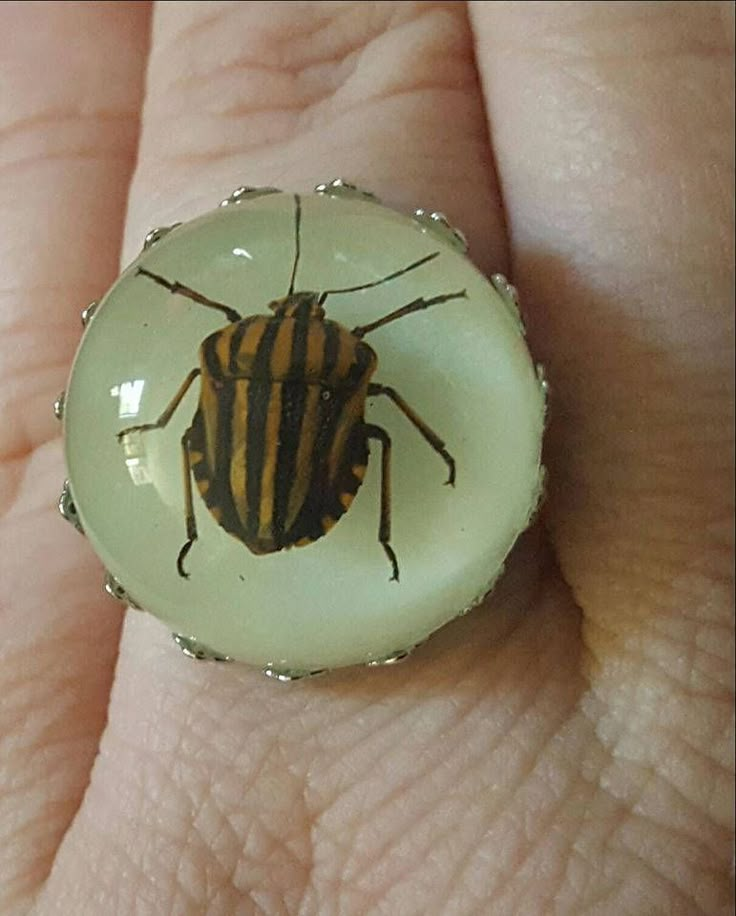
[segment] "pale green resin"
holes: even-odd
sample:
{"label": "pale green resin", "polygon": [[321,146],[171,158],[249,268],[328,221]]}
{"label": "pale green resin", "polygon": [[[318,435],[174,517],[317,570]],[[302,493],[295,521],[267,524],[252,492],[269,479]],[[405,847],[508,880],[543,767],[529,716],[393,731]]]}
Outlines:
{"label": "pale green resin", "polygon": [[[180,438],[192,420],[199,392],[196,381],[166,428],[142,434],[125,449],[115,437],[122,428],[156,420],[197,360],[200,341],[226,322],[222,315],[168,292],[128,269],[103,300],[83,337],[67,392],[64,419],[69,479],[79,515],[94,549],[135,602],[181,632],[226,655],[261,666],[305,670],[369,661],[412,646],[477,601],[494,580],[518,534],[525,528],[538,499],[545,398],[513,308],[466,259],[404,216],[370,202],[307,195],[303,200],[302,248],[296,288],[317,290],[365,283],[438,250],[438,259],[375,290],[332,296],[326,301],[328,316],[350,327],[366,323],[414,299],[467,289],[467,297],[404,318],[368,336],[380,360],[375,380],[394,387],[446,442],[457,463],[457,486],[445,486],[447,466],[385,396],[368,400],[366,419],[387,429],[392,439],[392,543],[400,563],[401,582],[389,582],[390,567],[378,541],[380,450],[374,444],[366,479],[351,508],[330,533],[314,544],[259,557],[217,525],[195,488],[193,501],[200,536],[187,558],[190,580],[178,577],[175,560],[186,538]],[[275,194],[215,211],[169,233],[135,262],[249,315],[266,311],[265,304],[287,292],[294,250],[294,198],[289,194]]]}

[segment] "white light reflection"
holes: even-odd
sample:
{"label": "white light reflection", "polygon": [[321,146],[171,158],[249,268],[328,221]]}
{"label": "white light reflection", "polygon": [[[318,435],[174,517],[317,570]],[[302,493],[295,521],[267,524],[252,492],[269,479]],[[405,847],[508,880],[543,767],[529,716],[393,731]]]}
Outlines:
{"label": "white light reflection", "polygon": [[252,254],[246,250],[242,248],[237,247],[232,250],[233,254],[240,257],[244,257],[249,260],[253,260]]}
{"label": "white light reflection", "polygon": [[152,479],[147,469],[146,462],[140,458],[127,458],[125,462],[129,474],[134,484],[138,486],[151,483]]}
{"label": "white light reflection", "polygon": [[125,458],[125,466],[135,486],[143,485],[152,483],[152,477],[148,469],[148,460],[144,440],[144,436],[140,430],[127,434],[121,441]]}
{"label": "white light reflection", "polygon": [[119,418],[138,417],[145,381],[141,379],[137,379],[123,382],[119,385],[113,386],[110,390],[111,396],[119,398],[118,413]]}
{"label": "white light reflection", "polygon": [[[152,483],[152,478],[148,470],[144,444],[140,431],[125,436],[122,441],[126,468],[135,486]],[[145,383],[143,379],[126,380],[110,388],[110,396],[118,398],[118,418],[123,419],[136,418],[139,413]]]}

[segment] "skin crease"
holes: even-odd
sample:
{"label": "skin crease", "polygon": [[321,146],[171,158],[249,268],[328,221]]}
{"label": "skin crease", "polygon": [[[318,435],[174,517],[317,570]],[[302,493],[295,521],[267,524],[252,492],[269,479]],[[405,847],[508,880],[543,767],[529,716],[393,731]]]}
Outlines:
{"label": "skin crease", "polygon": [[[36,3],[0,4],[0,326],[0,653],[0,914],[11,914],[346,914],[724,914],[731,912],[733,815],[732,426],[732,4],[711,3],[361,3],[352,3]],[[198,214],[242,182],[305,189],[342,174],[398,207],[435,206],[466,230],[478,265],[510,274],[521,288],[533,352],[546,363],[554,394],[547,446],[550,492],[540,523],[519,541],[502,584],[478,611],[444,630],[401,668],[346,672],[284,688],[238,666],[196,665],[173,651],[165,628],[146,615],[128,615],[119,640],[120,611],[99,593],[99,569],[84,541],[58,519],[54,506],[63,472],[58,428],[48,408],[63,384],[79,331],[78,310],[107,287],[151,227]]]}

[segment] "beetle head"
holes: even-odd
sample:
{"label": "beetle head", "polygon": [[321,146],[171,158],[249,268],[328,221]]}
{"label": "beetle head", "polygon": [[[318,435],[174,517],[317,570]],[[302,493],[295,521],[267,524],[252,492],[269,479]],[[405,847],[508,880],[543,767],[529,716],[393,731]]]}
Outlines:
{"label": "beetle head", "polygon": [[321,320],[325,317],[325,312],[320,301],[321,293],[306,291],[291,293],[284,297],[272,301],[267,305],[278,317],[286,317],[311,318]]}

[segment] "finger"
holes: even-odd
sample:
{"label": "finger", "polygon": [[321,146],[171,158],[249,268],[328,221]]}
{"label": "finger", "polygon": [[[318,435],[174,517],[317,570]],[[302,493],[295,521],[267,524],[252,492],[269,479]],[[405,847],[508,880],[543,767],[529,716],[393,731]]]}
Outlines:
{"label": "finger", "polygon": [[481,267],[503,270],[506,256],[502,216],[486,133],[464,3],[379,3],[373,19],[359,3],[244,3],[160,5],[156,17],[140,161],[132,192],[126,235],[126,254],[132,258],[150,225],[198,215],[241,180],[253,185],[282,185],[309,190],[317,181],[342,176],[382,196],[386,202],[406,210],[421,206],[444,209],[451,221],[461,223]]}
{"label": "finger", "polygon": [[708,628],[708,645],[716,645],[723,624],[728,573],[730,413],[731,395],[732,149],[729,139],[731,86],[727,35],[716,4],[697,9],[689,4],[496,4],[473,5],[487,96],[513,243],[514,271],[526,294],[533,345],[548,365],[555,397],[549,443],[551,522],[564,571],[592,625],[588,634],[597,653],[623,647],[619,638],[659,617],[678,618],[684,605]]}
{"label": "finger", "polygon": [[[131,257],[148,228],[200,213],[239,182],[303,188],[340,173],[401,206],[429,200],[468,230],[475,248],[502,267],[504,239],[462,4],[224,4],[178,4],[158,5],[138,167],[131,193],[125,248]],[[193,910],[206,907],[215,893],[223,912],[231,911],[246,889],[263,909],[294,908],[310,879],[309,854],[313,815],[304,792],[322,809],[340,793],[333,778],[319,775],[331,755],[322,751],[313,736],[324,724],[325,734],[370,702],[348,688],[354,672],[334,690],[278,694],[254,672],[196,666],[176,656],[162,627],[142,615],[128,620],[106,736],[86,801],[63,848],[47,893],[75,906],[108,892],[114,876],[132,866],[163,908],[188,898]],[[377,688],[388,717],[399,719],[436,679],[429,663],[412,689]],[[471,648],[449,677],[462,681],[472,676],[471,693],[482,693],[488,680]],[[545,699],[555,703],[575,689],[575,680],[565,679]],[[515,615],[538,580],[523,576]],[[315,705],[308,726],[300,723],[305,701]],[[341,866],[320,873],[321,892]],[[428,712],[434,723],[428,745],[436,741],[442,725]],[[395,765],[411,779],[411,768],[402,757]],[[105,824],[122,825],[112,838]],[[306,789],[315,770],[319,786]],[[559,638],[568,631],[557,622]]]}
{"label": "finger", "polygon": [[146,4],[9,3],[0,7],[0,53],[4,83],[0,97],[0,330],[0,590],[0,847],[0,911],[26,910],[49,868],[54,852],[81,798],[103,724],[119,626],[113,614],[102,615],[99,572],[87,557],[76,534],[60,520],[55,506],[63,476],[58,424],[49,407],[60,390],[80,332],[79,311],[111,281],[117,267],[127,180],[133,166],[147,22]]}
{"label": "finger", "polygon": [[[561,566],[583,610],[593,690],[586,712],[597,721],[598,737],[615,761],[604,777],[619,799],[628,799],[652,827],[652,842],[641,848],[641,861],[661,869],[665,848],[673,858],[661,873],[677,884],[686,857],[701,875],[715,863],[708,879],[714,910],[727,896],[733,784],[731,551],[732,351],[732,44],[716,4],[478,3],[472,9],[511,238],[514,276],[525,295],[533,348],[548,365],[553,394],[549,447],[551,528]],[[706,851],[706,835],[722,838]]]}
{"label": "finger", "polygon": [[[123,3],[102,9],[103,4],[4,4],[3,60],[8,79],[2,95],[2,169],[0,241],[2,251],[0,408],[4,420],[0,433],[0,456],[11,464],[58,434],[58,427],[47,406],[63,386],[71,356],[79,340],[79,310],[103,291],[117,272],[127,178],[133,168],[148,5]],[[7,496],[2,508],[10,504],[20,474],[11,473],[3,479]],[[79,50],[69,55],[64,42],[72,34]]]}

